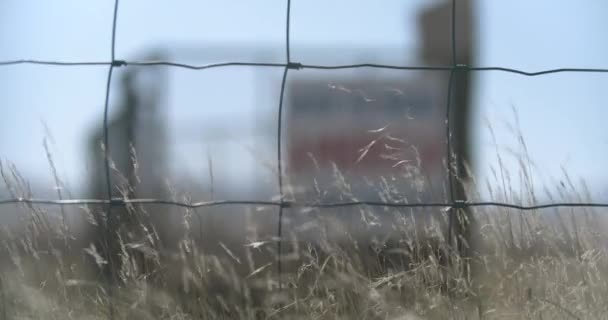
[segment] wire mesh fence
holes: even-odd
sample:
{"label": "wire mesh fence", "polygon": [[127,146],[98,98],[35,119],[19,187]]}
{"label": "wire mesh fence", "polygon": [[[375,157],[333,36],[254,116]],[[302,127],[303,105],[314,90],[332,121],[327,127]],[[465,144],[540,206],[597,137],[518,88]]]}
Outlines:
{"label": "wire mesh fence", "polygon": [[[458,155],[453,150],[453,107],[452,94],[458,73],[479,72],[506,72],[528,77],[533,77],[559,73],[608,73],[608,69],[596,68],[560,68],[536,71],[527,71],[497,66],[481,67],[462,64],[457,60],[456,13],[456,0],[452,0],[451,17],[451,65],[443,66],[407,66],[376,64],[317,65],[291,60],[290,27],[291,1],[287,0],[286,6],[285,37],[285,62],[261,62],[257,63],[233,61],[203,65],[193,65],[169,61],[129,61],[116,59],[116,41],[119,1],[115,0],[113,10],[110,61],[78,61],[22,60],[0,61],[0,66],[27,64],[66,67],[108,66],[104,100],[103,132],[105,179],[107,197],[103,199],[64,199],[60,200],[27,198],[0,199],[0,205],[21,203],[47,205],[104,205],[109,219],[113,219],[113,208],[136,204],[153,204],[194,208],[233,205],[272,206],[278,208],[278,223],[276,230],[278,256],[276,263],[279,282],[283,271],[280,256],[282,251],[283,223],[284,208],[330,208],[360,206],[417,208],[434,207],[443,209],[449,213],[448,239],[452,244],[457,221],[456,215],[459,210],[476,207],[501,207],[522,210],[534,210],[563,207],[597,207],[608,208],[608,203],[576,202],[555,202],[543,204],[525,205],[500,202],[477,202],[460,199],[455,192],[458,176],[454,164]],[[279,192],[278,201],[239,201],[225,200],[198,202],[183,202],[161,199],[138,199],[112,198],[111,169],[109,151],[109,132],[108,119],[112,79],[116,68],[131,67],[161,66],[199,70],[234,67],[279,68],[283,70],[277,109],[278,117],[276,136],[276,168],[278,173],[276,180]],[[282,151],[283,142],[283,114],[285,89],[290,73],[305,69],[330,70],[351,69],[370,68],[412,71],[416,70],[449,72],[448,92],[445,98],[446,112],[445,116],[446,130],[445,134],[446,142],[445,148],[447,157],[448,202],[424,203],[365,201],[325,202],[313,202],[305,203],[286,200],[285,193]],[[106,241],[111,241],[113,232],[106,227]],[[110,295],[112,283],[109,283]]]}

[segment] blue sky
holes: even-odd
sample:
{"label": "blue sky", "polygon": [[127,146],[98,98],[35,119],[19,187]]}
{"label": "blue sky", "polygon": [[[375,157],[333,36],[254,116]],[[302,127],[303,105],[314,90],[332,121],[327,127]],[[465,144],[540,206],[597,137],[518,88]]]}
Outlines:
{"label": "blue sky", "polygon": [[[589,183],[598,197],[607,198],[608,172],[604,164],[608,157],[608,131],[604,122],[608,117],[608,74],[559,74],[534,78],[488,71],[477,75],[476,114],[479,176],[483,179],[494,160],[493,144],[481,121],[487,119],[496,132],[502,151],[514,145],[515,140],[505,123],[513,123],[512,107],[516,109],[529,150],[542,177],[561,176],[560,167],[565,166],[573,177],[581,177]],[[80,187],[87,170],[83,163],[84,135],[101,122],[107,67],[59,67],[19,65],[0,67],[0,104],[4,111],[0,120],[0,158],[14,162],[31,180],[48,181],[50,176],[42,145],[46,124],[54,141],[53,150],[61,172],[72,188]],[[608,44],[604,30],[608,30],[608,2],[601,0],[571,0],[504,1],[478,0],[476,8],[479,29],[478,66],[504,66],[532,71],[563,67],[587,67],[608,68]],[[285,0],[245,1],[154,1],[133,0],[120,3],[117,30],[117,59],[136,59],[147,48],[159,46],[200,48],[206,44],[261,46],[271,48],[278,62],[284,60],[285,20]],[[416,12],[422,7],[437,2],[420,0],[386,1],[327,1],[293,0],[291,34],[293,60],[309,63],[334,64],[355,61],[392,62],[392,58],[353,53],[318,55],[305,55],[310,48],[347,47],[373,48],[378,47],[401,48],[405,52],[413,52],[419,44],[416,38]],[[31,59],[74,61],[109,61],[113,1],[90,0],[86,1],[3,0],[0,6],[0,60]],[[276,85],[282,70],[218,69],[198,72],[181,70],[172,71],[172,109],[170,113],[170,127],[195,126],[207,119],[228,125],[235,116],[252,127],[255,113],[274,111],[276,92],[270,89],[262,99],[267,103],[262,111],[251,101],[258,90]],[[244,173],[251,171],[254,158],[242,151],[235,157],[233,144],[209,142],[218,158],[218,179],[237,183]],[[200,146],[195,157],[189,155],[193,149],[187,141],[171,150],[175,158],[197,158],[189,166],[204,163],[206,146]],[[255,51],[241,50],[226,60],[251,60]],[[222,61],[221,56],[195,59],[200,64]],[[180,166],[172,166],[173,175],[180,176]],[[116,100],[119,89],[116,80],[112,100]],[[267,85],[255,84],[260,79],[269,81]],[[191,60],[178,54],[175,59]]]}

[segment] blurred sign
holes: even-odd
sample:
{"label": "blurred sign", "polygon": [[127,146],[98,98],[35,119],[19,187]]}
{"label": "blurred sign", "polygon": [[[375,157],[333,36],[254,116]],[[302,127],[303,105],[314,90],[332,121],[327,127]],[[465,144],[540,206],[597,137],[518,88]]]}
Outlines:
{"label": "blurred sign", "polygon": [[[338,80],[320,79],[291,80],[288,92],[288,110],[286,118],[287,138],[287,169],[291,185],[307,194],[314,185],[331,185],[338,174],[344,178],[347,184],[356,185],[366,178],[368,182],[383,178],[401,176],[406,169],[415,168],[430,175],[439,177],[443,174],[442,161],[445,156],[445,146],[444,101],[441,88],[432,78],[420,76],[408,79],[389,78],[380,76]],[[375,191],[367,192],[363,186],[360,192],[364,196]]]}
{"label": "blurred sign", "polygon": [[[372,75],[365,73],[348,78],[336,79],[321,77],[290,82],[288,93],[289,107],[286,120],[287,134],[287,175],[296,195],[316,193],[339,182],[343,185],[340,191],[358,199],[373,197],[378,193],[378,184],[386,184],[386,180],[392,180],[394,189],[407,198],[414,194],[432,198],[443,193],[447,176],[444,161],[447,157],[446,124],[446,105],[449,71],[415,72],[409,70],[404,78],[388,77],[383,73]],[[419,20],[421,47],[419,55],[422,64],[449,66],[452,62],[452,4],[446,1],[422,11]],[[468,158],[468,74],[458,73],[455,78],[452,94],[452,149],[460,166]],[[456,63],[471,64],[472,26],[470,0],[457,1],[455,9],[456,25]],[[429,186],[411,189],[409,185],[418,185],[419,177],[423,177]],[[411,172],[416,172],[418,178],[412,179]]]}

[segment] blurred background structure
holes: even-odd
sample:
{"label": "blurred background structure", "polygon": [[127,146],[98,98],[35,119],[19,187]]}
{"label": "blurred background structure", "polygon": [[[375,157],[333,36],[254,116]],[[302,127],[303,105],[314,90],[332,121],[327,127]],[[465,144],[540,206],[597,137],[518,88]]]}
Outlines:
{"label": "blurred background structure", "polygon": [[[122,123],[124,135],[139,134],[156,144],[138,143],[142,151],[162,155],[149,160],[152,167],[165,169],[163,176],[153,175],[164,191],[142,191],[142,195],[167,192],[172,187],[177,195],[187,191],[195,200],[222,199],[269,199],[277,195],[274,168],[276,114],[280,69],[232,68],[200,72],[169,68],[151,76],[141,67],[118,68],[111,97],[111,117]],[[496,147],[515,156],[503,158],[500,165],[517,169],[520,150],[515,131],[521,130],[526,137],[528,155],[537,170],[532,184],[539,189],[560,179],[563,166],[571,175],[587,182],[594,197],[605,198],[606,172],[596,159],[605,157],[607,139],[603,127],[606,78],[601,75],[559,74],[537,79],[499,73],[473,73],[474,79],[457,79],[456,111],[471,107],[475,112],[458,112],[458,123],[465,124],[468,113],[472,124],[455,127],[456,147],[463,156],[474,158],[477,181],[493,180]],[[74,68],[23,65],[3,67],[0,80],[5,93],[1,101],[9,111],[1,127],[0,158],[16,164],[26,179],[32,181],[32,193],[38,197],[55,197],[55,186],[41,142],[47,136],[65,187],[77,198],[95,188],[96,163],[87,155],[97,139],[88,136],[100,128],[106,67]],[[449,11],[432,9],[446,4],[439,1],[412,1],[379,5],[372,1],[294,2],[292,17],[293,60],[314,64],[379,63],[401,65],[451,65]],[[150,59],[146,54],[161,47],[170,61],[200,64],[230,61],[282,61],[284,46],[284,1],[268,4],[239,3],[221,4],[182,1],[168,5],[134,1],[121,4],[118,27],[117,51],[119,59]],[[459,19],[459,63],[468,64],[476,56],[476,65],[514,67],[532,71],[560,67],[606,67],[608,47],[601,39],[607,5],[596,1],[561,3],[514,1],[503,3],[476,1],[471,9],[475,13],[471,19]],[[0,42],[5,49],[0,55],[0,60],[35,58],[66,61],[108,61],[111,6],[103,1],[80,4],[62,1],[52,3],[2,2]],[[318,145],[298,150],[300,135],[294,133],[304,117],[294,116],[298,104],[305,104],[298,96],[311,94],[340,104],[349,99],[359,105],[390,109],[390,94],[415,91],[418,96],[395,103],[432,104],[445,109],[444,97],[447,72],[395,71],[330,72],[303,70],[291,74],[288,83],[287,144],[289,154],[307,153],[326,146]],[[143,118],[135,111],[140,103],[159,106],[154,138],[136,128]],[[422,158],[433,156],[441,144],[430,141],[419,148]],[[349,150],[358,152],[367,145],[364,136],[350,144],[336,143]],[[371,149],[358,163],[370,166],[380,154]],[[127,158],[129,143],[118,137],[117,152]],[[378,118],[364,130],[377,130],[385,119]],[[298,163],[287,163],[288,174],[297,174]],[[486,120],[493,129],[497,142],[481,124]],[[148,165],[141,163],[140,178],[147,179]],[[515,186],[526,184],[519,176],[509,181]],[[516,110],[520,122],[512,122],[512,107]],[[476,145],[474,155],[467,155],[466,147]],[[393,170],[390,160],[378,170]],[[146,81],[161,89],[146,89]],[[474,34],[467,24],[480,26]],[[129,165],[116,158],[118,168]],[[543,15],[543,24],[537,24],[537,16]],[[473,137],[470,144],[463,142],[466,136]],[[133,103],[133,98],[151,101]],[[385,90],[388,85],[399,91]]]}
{"label": "blurred background structure", "polygon": [[[366,69],[345,72],[335,71],[294,73],[288,81],[285,123],[283,136],[287,198],[305,203],[349,201],[387,201],[383,189],[391,188],[398,201],[448,203],[446,156],[446,109],[449,72],[424,71],[411,73]],[[113,197],[167,199],[171,197],[166,175],[170,149],[167,137],[170,79],[165,67],[130,67],[122,74],[121,95],[112,106],[115,114],[108,128],[112,169]],[[256,86],[252,99],[259,106],[269,103],[268,113],[255,114],[256,124],[248,133],[239,132],[238,116],[228,115],[229,119],[199,123],[188,120],[178,124],[179,144],[196,145],[204,152],[205,144],[221,143],[247,135],[253,139],[252,155],[260,162],[269,161],[272,169],[276,148],[276,116],[272,110],[277,103],[270,98],[266,103],[257,92],[265,90]],[[451,3],[445,2],[422,11],[418,18],[418,38],[422,39],[422,45],[411,61],[404,59],[408,54],[407,50],[371,48],[368,54],[393,56],[412,65],[446,66],[452,64],[451,37],[443,34],[451,29]],[[223,182],[213,181],[213,154],[208,154],[209,175],[197,181],[188,176],[172,182],[177,186],[188,185],[183,191],[193,198],[209,197],[219,199],[267,199],[277,194],[270,174],[270,184],[260,184],[261,177],[244,178],[235,183],[246,187],[241,191],[236,185],[219,196],[214,186]],[[459,162],[469,162],[470,138],[466,129],[470,127],[469,89],[469,73],[458,73],[453,90],[453,148]],[[206,211],[200,218],[206,235],[218,234],[211,239],[237,237],[245,234],[245,211],[233,208],[220,208]],[[180,48],[162,48],[166,56],[144,52],[144,61],[178,61],[188,56],[200,60],[230,59],[234,52],[247,51],[239,46],[197,46]],[[104,127],[100,124],[92,133],[89,152],[93,164],[90,177],[90,198],[102,199],[107,197],[103,147]],[[472,34],[471,9],[468,1],[460,1],[457,10],[458,63],[472,65]],[[158,208],[148,212],[162,239],[177,238],[183,231],[169,227],[179,223],[181,216],[167,213],[172,209]],[[334,214],[339,211],[338,225],[358,220],[356,210],[345,208],[341,210],[326,210],[319,214]],[[277,61],[281,58],[263,45],[251,49],[257,61]],[[385,208],[379,208],[377,235],[389,234],[393,216],[381,213]],[[117,208],[118,223],[110,229],[130,228],[125,209]],[[292,215],[291,226],[305,225],[315,219],[313,215]],[[424,209],[419,215],[421,232],[434,215]],[[317,55],[324,51],[346,51],[341,47],[327,49],[312,47],[310,53]],[[464,189],[456,187],[456,199],[465,199]],[[264,81],[254,68],[254,82]],[[273,221],[259,221],[261,225],[274,226]],[[278,96],[277,88],[270,88],[271,95]],[[252,168],[260,163],[241,163]]]}

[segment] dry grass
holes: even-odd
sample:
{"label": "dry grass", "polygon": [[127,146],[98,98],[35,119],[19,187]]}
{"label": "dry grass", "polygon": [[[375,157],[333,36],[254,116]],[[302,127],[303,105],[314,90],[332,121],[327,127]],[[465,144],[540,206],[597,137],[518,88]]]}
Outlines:
{"label": "dry grass", "polygon": [[[476,208],[471,212],[476,230],[471,247],[472,257],[465,261],[451,251],[444,240],[447,212],[437,211],[420,226],[414,209],[377,210],[369,207],[350,209],[356,221],[345,226],[329,220],[340,212],[309,210],[287,213],[286,217],[302,214],[309,220],[288,219],[282,259],[284,272],[280,280],[277,276],[275,226],[276,212],[268,208],[251,208],[229,222],[238,225],[233,234],[223,234],[221,224],[209,229],[201,237],[200,215],[228,213],[181,209],[178,237],[162,239],[148,218],[156,212],[176,214],[178,209],[130,207],[119,213],[129,217],[129,227],[111,231],[118,240],[120,267],[113,279],[102,274],[108,263],[103,248],[93,246],[66,223],[66,208],[50,208],[21,204],[2,207],[5,212],[13,210],[24,219],[21,230],[3,228],[1,236],[0,319],[107,319],[112,311],[114,319],[448,319],[608,319],[608,288],[606,242],[603,222],[597,210],[581,208],[522,212],[495,208]],[[521,203],[536,203],[539,196],[534,192],[531,169],[522,139],[519,173],[506,172],[499,157],[494,179],[481,186],[472,180],[470,190],[486,187],[494,200]],[[13,166],[2,164],[2,177],[8,190],[16,197],[29,197],[28,185]],[[552,200],[588,200],[583,186],[575,186],[565,172],[564,183],[546,194]],[[103,208],[83,207],[78,212],[99,228],[104,220]],[[399,194],[385,186],[378,191],[384,198],[393,199]],[[523,181],[521,190],[514,190],[511,180],[515,177]],[[373,230],[392,230],[388,237]],[[49,152],[49,162],[55,174],[53,161]],[[173,194],[176,199],[188,199],[181,195]],[[470,192],[473,199],[480,196]],[[334,237],[339,230],[343,236]]]}

